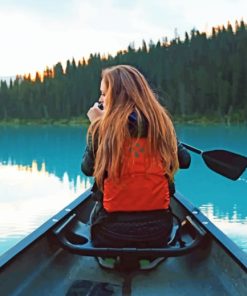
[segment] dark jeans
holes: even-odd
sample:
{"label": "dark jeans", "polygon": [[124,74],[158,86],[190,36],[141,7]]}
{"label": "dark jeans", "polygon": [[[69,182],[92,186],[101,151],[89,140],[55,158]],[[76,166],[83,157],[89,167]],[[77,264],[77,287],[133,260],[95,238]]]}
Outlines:
{"label": "dark jeans", "polygon": [[91,219],[91,236],[93,245],[97,247],[134,247],[143,248],[162,247],[166,245],[172,228],[173,220],[171,210],[159,210],[140,212],[120,212],[108,213],[102,208],[101,204],[98,204],[93,213]]}

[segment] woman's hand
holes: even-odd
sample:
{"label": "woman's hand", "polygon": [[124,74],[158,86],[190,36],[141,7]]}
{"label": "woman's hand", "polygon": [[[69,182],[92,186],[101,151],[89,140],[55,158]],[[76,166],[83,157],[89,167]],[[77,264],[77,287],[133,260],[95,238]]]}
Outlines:
{"label": "woman's hand", "polygon": [[99,118],[103,116],[104,110],[101,110],[98,106],[98,102],[97,102],[92,106],[94,107],[91,107],[87,113],[88,119],[89,117],[90,122],[92,122]]}

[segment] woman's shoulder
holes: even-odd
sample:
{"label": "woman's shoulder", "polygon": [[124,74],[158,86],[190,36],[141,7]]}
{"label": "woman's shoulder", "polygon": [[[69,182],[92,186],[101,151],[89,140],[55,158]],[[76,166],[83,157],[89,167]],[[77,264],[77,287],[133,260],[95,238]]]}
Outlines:
{"label": "woman's shoulder", "polygon": [[[147,119],[143,116],[145,115],[138,115],[136,112],[132,112],[129,116],[128,118],[128,122],[130,133],[132,137],[146,137],[148,132],[148,124]],[[139,119],[138,117],[139,116]]]}

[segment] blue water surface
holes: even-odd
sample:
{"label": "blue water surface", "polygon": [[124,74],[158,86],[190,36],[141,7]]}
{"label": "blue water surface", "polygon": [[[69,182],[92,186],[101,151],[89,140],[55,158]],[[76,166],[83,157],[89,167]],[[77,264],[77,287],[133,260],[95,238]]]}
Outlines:
{"label": "blue water surface", "polygon": [[[180,170],[176,177],[176,182],[177,190],[189,199],[193,204],[201,209],[204,214],[226,234],[242,249],[247,253],[247,169],[238,180],[233,181],[218,174],[209,169],[205,164],[201,156],[191,152],[192,160],[190,168],[186,170]],[[247,156],[247,126],[225,126],[221,125],[213,126],[182,126],[177,126],[177,133],[180,140],[204,151],[219,149],[223,149]]]}
{"label": "blue water surface", "polygon": [[[82,175],[80,168],[81,157],[84,150],[86,138],[86,127],[50,126],[21,126],[17,127],[1,126],[0,133],[0,255],[7,250],[69,203],[92,184],[93,180]],[[231,181],[211,171],[204,163],[201,156],[191,153],[192,161],[190,168],[186,170],[180,170],[176,176],[176,189],[204,212],[209,218],[214,223],[225,233],[242,249],[247,253],[247,171],[236,181]],[[247,156],[247,126],[235,126],[227,127],[222,125],[210,126],[188,125],[176,125],[178,137],[181,141],[205,151],[213,149],[226,149]]]}

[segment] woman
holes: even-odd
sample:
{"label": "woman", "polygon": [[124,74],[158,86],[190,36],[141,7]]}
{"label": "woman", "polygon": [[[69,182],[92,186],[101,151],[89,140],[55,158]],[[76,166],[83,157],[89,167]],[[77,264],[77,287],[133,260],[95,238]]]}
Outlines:
{"label": "woman", "polygon": [[160,247],[166,245],[172,226],[172,215],[169,209],[171,193],[170,189],[174,179],[174,175],[179,167],[179,161],[184,168],[190,164],[190,157],[186,150],[180,145],[179,152],[174,127],[164,107],[161,106],[143,75],[134,67],[126,65],[119,65],[103,70],[102,74],[100,102],[104,104],[102,111],[96,102],[88,112],[88,116],[91,122],[88,132],[88,144],[82,160],[82,170],[87,176],[94,176],[99,190],[96,195],[102,194],[100,205],[94,215],[91,229],[92,241],[95,246],[126,247]]}

